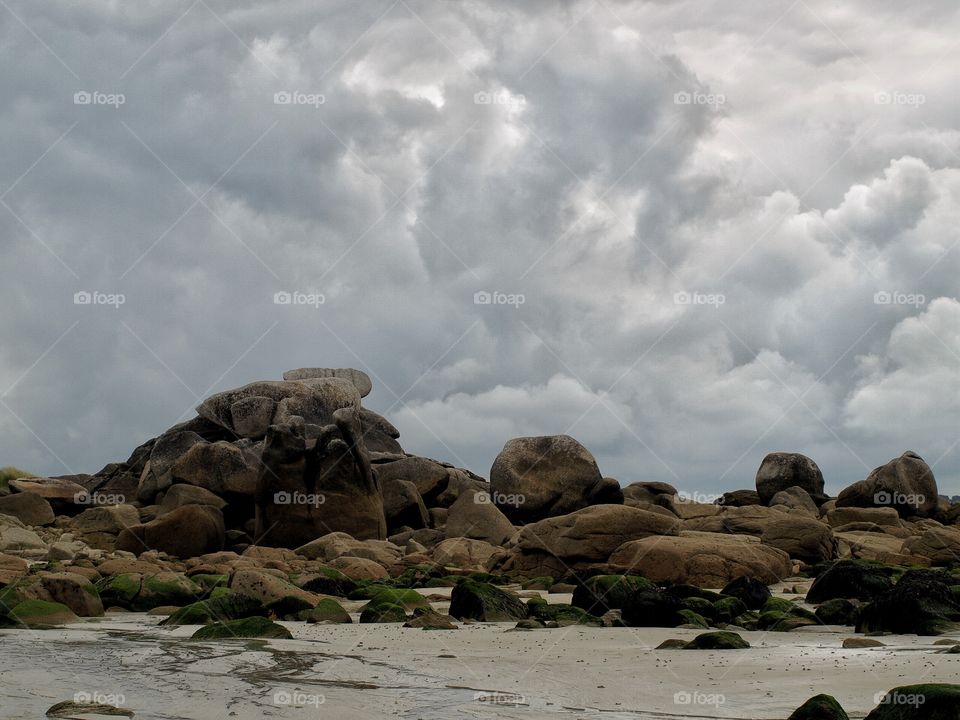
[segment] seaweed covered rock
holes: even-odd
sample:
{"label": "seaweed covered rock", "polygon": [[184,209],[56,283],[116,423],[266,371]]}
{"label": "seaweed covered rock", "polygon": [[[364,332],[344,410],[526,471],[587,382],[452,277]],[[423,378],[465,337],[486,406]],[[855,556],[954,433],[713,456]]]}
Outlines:
{"label": "seaweed covered rock", "polygon": [[895,688],[886,693],[876,708],[867,715],[866,720],[960,720],[960,684],[919,684]]}
{"label": "seaweed covered rock", "polygon": [[522,600],[514,594],[501,589],[492,584],[464,578],[453,588],[449,613],[453,617],[459,619],[472,619],[487,622],[499,622],[520,620],[527,618],[527,609]]}
{"label": "seaweed covered rock", "polygon": [[836,699],[829,695],[821,694],[811,698],[791,714],[788,720],[849,720],[848,716]]}
{"label": "seaweed covered rock", "polygon": [[771,592],[766,584],[752,577],[742,576],[730,582],[721,590],[721,594],[739,599],[749,610],[758,610],[771,598]]}
{"label": "seaweed covered rock", "polygon": [[230,620],[205,626],[199,629],[192,635],[192,639],[200,640],[241,639],[253,638],[282,639],[292,639],[292,635],[288,629],[264,617],[258,616],[253,616],[244,619]]}
{"label": "seaweed covered rock", "polygon": [[266,611],[262,603],[255,599],[232,592],[220,596],[196,602],[181,608],[163,620],[160,624],[168,626],[190,625],[194,624],[203,625],[218,622],[241,619],[257,615],[266,616]]}
{"label": "seaweed covered rock", "polygon": [[304,620],[309,623],[328,624],[348,624],[352,623],[351,617],[337,601],[331,598],[324,598],[313,608],[300,613],[297,619]]}
{"label": "seaweed covered rock", "polygon": [[815,614],[818,620],[824,624],[829,625],[855,625],[858,614],[858,605],[852,601],[844,598],[835,598],[824,603],[817,607]]}
{"label": "seaweed covered rock", "polygon": [[927,570],[910,570],[892,588],[876,597],[868,604],[861,608],[856,628],[857,632],[870,632],[885,631],[904,634],[914,634],[926,636],[938,635],[960,629],[960,599],[951,591],[948,575],[942,572]]}
{"label": "seaweed covered rock", "polygon": [[65,604],[36,599],[20,601],[12,609],[7,612],[5,620],[2,624],[8,627],[25,627],[33,629],[44,629],[78,621],[78,617]]}
{"label": "seaweed covered rock", "polygon": [[622,609],[630,596],[634,593],[641,590],[654,590],[656,586],[644,577],[633,575],[597,575],[588,578],[578,583],[573,593],[572,605],[594,615],[602,615],[612,609]]}
{"label": "seaweed covered rock", "polygon": [[701,634],[696,637],[685,645],[683,649],[710,650],[731,650],[746,649],[750,647],[749,643],[736,633],[727,631],[714,631]]}
{"label": "seaweed covered rock", "polygon": [[817,604],[838,598],[868,600],[892,588],[894,569],[882,566],[854,560],[840,560],[818,575],[807,594],[807,602]]}
{"label": "seaweed covered rock", "polygon": [[641,589],[632,593],[622,607],[622,619],[626,625],[636,627],[674,627],[686,621],[679,612],[683,609],[679,598],[661,591]]}

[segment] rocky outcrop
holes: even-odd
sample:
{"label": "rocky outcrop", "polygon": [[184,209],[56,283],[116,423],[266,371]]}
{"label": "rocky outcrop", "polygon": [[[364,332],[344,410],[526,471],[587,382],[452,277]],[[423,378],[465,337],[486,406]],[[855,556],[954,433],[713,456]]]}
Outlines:
{"label": "rocky outcrop", "polygon": [[861,609],[856,631],[866,633],[883,631],[901,634],[937,635],[960,630],[960,600],[952,593],[948,582],[949,576],[942,572],[927,570],[913,570],[908,572],[889,590],[873,598],[871,602]]}
{"label": "rocky outcrop", "polygon": [[444,531],[447,538],[456,538],[460,537],[486,541],[494,545],[503,546],[516,533],[516,529],[499,509],[492,502],[489,493],[482,491],[471,493],[462,493],[449,509]]}
{"label": "rocky outcrop", "polygon": [[224,529],[223,516],[219,509],[210,506],[188,505],[176,509],[163,516],[144,524],[137,525],[124,529],[117,538],[117,549],[139,554],[149,550],[156,550],[181,558],[190,558],[221,550],[224,544]]}
{"label": "rocky outcrop", "polygon": [[779,492],[795,486],[805,490],[811,497],[826,499],[824,495],[824,478],[818,466],[811,458],[798,453],[774,452],[765,456],[757,472],[756,479],[756,489],[762,503],[769,504],[772,498]]}
{"label": "rocky outcrop", "polygon": [[606,562],[611,553],[626,542],[642,538],[677,535],[680,528],[680,521],[640,509],[621,505],[599,505],[585,508],[569,514],[544,520],[524,526],[517,535],[511,564],[507,568],[529,575],[547,575],[564,576],[572,570]]}
{"label": "rocky outcrop", "polygon": [[723,536],[685,532],[678,537],[652,537],[628,542],[616,549],[609,559],[609,565],[620,572],[639,574],[655,582],[681,583],[720,589],[737,577],[750,576],[766,584],[774,583],[792,574],[792,564],[786,552],[763,544],[758,539],[742,536]]}
{"label": "rocky outcrop", "polygon": [[804,516],[784,514],[783,516],[768,524],[760,536],[763,543],[784,551],[793,558],[812,564],[835,558],[837,545],[831,529],[828,525]]}
{"label": "rocky outcrop", "polygon": [[902,552],[929,558],[933,565],[944,566],[954,565],[960,563],[960,528],[954,527],[931,527],[923,530],[921,534],[905,540],[902,547]]}
{"label": "rocky outcrop", "polygon": [[603,478],[592,455],[583,445],[567,435],[516,438],[508,441],[493,463],[490,475],[490,489],[494,502],[513,523],[526,523],[566,514],[596,504],[622,504],[624,495],[616,481]]}
{"label": "rocky outcrop", "polygon": [[866,479],[853,484],[842,491],[837,499],[837,508],[852,507],[892,507],[903,517],[930,517],[938,508],[938,491],[933,472],[922,458],[913,451],[907,451],[900,456],[873,470]]}
{"label": "rocky outcrop", "polygon": [[272,546],[297,547],[329,532],[344,531],[358,539],[385,539],[386,526],[381,489],[364,449],[358,415],[354,409],[344,407],[333,412],[334,425],[325,426],[315,440],[308,440],[302,420],[282,425],[272,425],[268,431],[262,457],[262,470],[258,480],[256,496],[256,536],[259,543]]}

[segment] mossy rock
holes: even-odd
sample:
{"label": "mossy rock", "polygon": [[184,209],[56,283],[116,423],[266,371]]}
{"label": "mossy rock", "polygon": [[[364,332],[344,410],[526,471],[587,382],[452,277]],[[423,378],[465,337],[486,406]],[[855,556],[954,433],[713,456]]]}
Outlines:
{"label": "mossy rock", "polygon": [[530,618],[544,622],[551,621],[556,622],[559,626],[579,625],[602,627],[602,622],[599,618],[588,613],[580,608],[567,604],[549,604],[541,598],[531,598],[531,601],[540,599],[540,602],[528,602],[527,606]]}
{"label": "mossy rock", "polygon": [[430,607],[429,601],[420,593],[415,590],[409,589],[385,589],[372,596],[367,606],[371,606],[381,604],[396,604],[401,606],[408,610]]}
{"label": "mossy rock", "polygon": [[681,600],[694,597],[705,599],[713,603],[721,599],[722,595],[714,591],[701,588],[695,585],[681,584],[677,584],[665,588],[663,592]]}
{"label": "mossy rock", "polygon": [[715,604],[705,598],[695,597],[689,597],[681,600],[681,607],[685,610],[690,611],[709,620],[714,620],[716,617],[716,611]]}
{"label": "mossy rock", "polygon": [[837,598],[855,599],[865,601],[890,589],[898,577],[902,573],[902,569],[862,560],[840,560],[824,567],[818,574],[807,595],[806,600],[811,603],[818,604]]}
{"label": "mossy rock", "polygon": [[353,600],[369,600],[379,593],[387,590],[391,590],[395,589],[392,584],[387,584],[382,581],[378,581],[374,583],[366,583],[358,584],[356,588],[347,595],[348,599]]}
{"label": "mossy rock", "polygon": [[448,630],[457,629],[457,626],[451,622],[449,616],[442,615],[431,609],[421,608],[417,608],[412,617],[404,623],[404,628],[415,628],[427,630]]}
{"label": "mossy rock", "polygon": [[139,593],[131,605],[131,609],[145,611],[161,606],[184,606],[195,602],[205,594],[202,588],[186,576],[172,573],[161,573],[157,575],[144,578]]}
{"label": "mossy rock", "polygon": [[486,622],[516,621],[527,618],[527,607],[520,598],[489,583],[476,581],[470,578],[463,578],[454,589],[451,595],[450,615],[458,619],[473,619]]}
{"label": "mossy rock", "polygon": [[746,649],[750,647],[749,643],[736,633],[725,631],[714,631],[699,635],[684,646],[684,649],[711,650],[733,650]]}
{"label": "mossy rock", "polygon": [[217,598],[228,596],[232,594],[232,591],[227,587],[214,587],[207,598],[212,599],[219,599]]}
{"label": "mossy rock", "polygon": [[297,619],[312,623],[339,624],[351,624],[352,620],[349,614],[337,601],[330,598],[324,598],[313,608],[298,613]]}
{"label": "mossy rock", "polygon": [[17,624],[35,629],[51,627],[77,621],[80,619],[67,606],[60,603],[33,599],[35,600],[25,600],[17,604],[8,614],[10,620]]}
{"label": "mossy rock", "polygon": [[946,572],[933,570],[911,570],[905,574],[891,589],[873,598],[871,602],[861,608],[857,618],[856,632],[874,632],[883,631],[901,634],[914,634],[926,636],[944,634],[960,630],[960,601],[953,595],[947,582],[953,578]]}
{"label": "mossy rock", "polygon": [[394,579],[394,585],[399,588],[404,588],[411,589],[429,587],[433,585],[435,579],[441,577],[445,571],[442,567],[431,565],[416,565],[406,569],[406,570]]}
{"label": "mossy rock", "polygon": [[820,623],[814,620],[796,615],[784,615],[781,619],[774,623],[766,629],[772,632],[789,632],[802,627],[819,625]]}
{"label": "mossy rock", "polygon": [[679,614],[683,620],[682,625],[690,626],[695,628],[706,629],[710,627],[709,622],[701,615],[689,609],[680,609]]}
{"label": "mossy rock", "polygon": [[284,620],[296,619],[297,615],[302,612],[312,610],[313,606],[310,602],[299,596],[285,596],[269,602],[265,607],[268,616],[272,616]]}
{"label": "mossy rock", "polygon": [[792,602],[784,598],[774,597],[770,597],[766,602],[759,610],[760,613],[772,612],[787,613],[791,613],[796,607]]}
{"label": "mossy rock", "polygon": [[895,688],[888,692],[881,704],[867,715],[866,720],[960,720],[960,684],[919,684]]}
{"label": "mossy rock", "polygon": [[540,576],[528,579],[521,584],[522,589],[527,590],[541,590],[545,591],[550,589],[554,585],[555,581],[553,577],[549,576]]}
{"label": "mossy rock", "polygon": [[788,720],[849,720],[848,716],[836,699],[829,695],[821,694],[810,699],[791,714]]}
{"label": "mossy rock", "polygon": [[385,603],[387,602],[374,605],[369,604],[362,610],[359,620],[360,623],[388,623],[405,622],[407,619],[406,609],[401,605],[394,603]]}
{"label": "mossy rock", "polygon": [[736,618],[749,612],[749,610],[744,602],[738,598],[729,596],[727,597],[722,597],[713,604],[714,620],[727,623],[735,622]]}
{"label": "mossy rock", "polygon": [[143,580],[142,576],[138,574],[120,574],[101,579],[95,584],[105,607],[113,606],[131,609],[134,602],[140,591]]}
{"label": "mossy rock", "polygon": [[760,629],[759,614],[754,611],[749,611],[736,617],[731,624],[738,626],[746,630],[756,630]]}
{"label": "mossy rock", "polygon": [[612,609],[622,609],[632,595],[638,591],[655,589],[654,584],[642,576],[628,575],[597,575],[586,579],[576,585],[571,603],[593,615],[601,615]]}
{"label": "mossy rock", "polygon": [[203,627],[199,629],[192,635],[192,639],[203,640],[262,638],[273,638],[292,639],[292,635],[288,629],[262,616],[254,616],[236,620],[228,620]]}
{"label": "mossy rock", "polygon": [[837,598],[828,601],[819,606],[815,612],[816,617],[823,623],[827,625],[855,625],[859,608],[850,600],[842,598]]}
{"label": "mossy rock", "polygon": [[225,574],[201,574],[189,576],[190,580],[197,584],[204,592],[211,593],[214,589],[228,586],[229,576]]}
{"label": "mossy rock", "polygon": [[159,624],[172,626],[198,624],[206,624],[246,618],[254,616],[265,616],[266,610],[259,601],[244,595],[228,591],[227,594],[194,603],[181,608]]}

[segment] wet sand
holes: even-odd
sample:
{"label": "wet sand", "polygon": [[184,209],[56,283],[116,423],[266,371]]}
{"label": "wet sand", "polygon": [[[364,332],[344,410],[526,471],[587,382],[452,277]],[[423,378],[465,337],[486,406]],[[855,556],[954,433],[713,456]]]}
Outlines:
{"label": "wet sand", "polygon": [[852,635],[849,628],[819,628],[788,633],[743,632],[753,648],[741,651],[653,650],[665,638],[693,638],[699,630],[571,627],[550,630],[514,631],[512,623],[464,625],[454,631],[427,631],[390,624],[321,626],[287,622],[294,640],[206,642],[188,641],[196,627],[158,628],[159,617],[125,612],[48,631],[0,630],[0,703],[3,718],[42,718],[47,708],[78,693],[95,694],[135,710],[137,718],[174,719],[334,718],[347,720],[386,717],[434,720],[449,718],[597,718],[643,720],[671,718],[735,718],[739,720],[783,720],[810,696],[823,692],[835,695],[853,719],[875,708],[874,695],[900,685],[922,682],[953,682],[960,673],[960,656],[936,654],[935,638],[886,636],[887,647],[859,650],[841,650],[842,638]]}

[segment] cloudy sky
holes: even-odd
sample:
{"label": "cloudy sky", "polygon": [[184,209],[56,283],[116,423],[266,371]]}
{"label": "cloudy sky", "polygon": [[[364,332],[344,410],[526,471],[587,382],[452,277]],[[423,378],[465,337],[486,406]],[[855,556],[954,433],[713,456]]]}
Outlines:
{"label": "cloudy sky", "polygon": [[514,436],[569,433],[591,448],[605,474],[623,481],[664,480],[692,493],[751,487],[759,460],[770,450],[800,451],[818,461],[833,492],[910,448],[933,465],[942,491],[960,494],[960,104],[956,95],[960,10],[954,2],[784,0],[520,2],[153,0],[138,3],[2,0],[0,4],[0,303],[0,461],[46,474],[95,471],[181,419],[207,394],[303,366],[359,366],[375,378],[368,404],[398,425],[407,451],[453,461],[485,475],[504,441]]}

